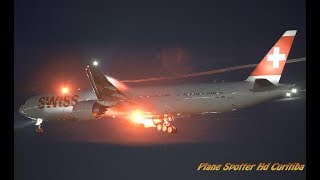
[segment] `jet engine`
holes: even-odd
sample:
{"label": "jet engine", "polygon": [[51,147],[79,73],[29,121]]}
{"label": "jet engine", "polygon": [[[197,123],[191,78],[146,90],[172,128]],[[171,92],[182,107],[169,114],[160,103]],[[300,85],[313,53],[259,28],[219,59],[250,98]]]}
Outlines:
{"label": "jet engine", "polygon": [[73,107],[73,114],[76,119],[82,121],[90,120],[94,119],[98,119],[107,111],[107,107],[103,106],[96,102],[98,101],[91,100],[89,101],[83,101],[76,103]]}

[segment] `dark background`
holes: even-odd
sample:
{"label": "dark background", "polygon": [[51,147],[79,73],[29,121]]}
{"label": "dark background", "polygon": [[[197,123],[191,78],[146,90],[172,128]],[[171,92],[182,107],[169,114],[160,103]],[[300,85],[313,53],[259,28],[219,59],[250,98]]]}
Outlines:
{"label": "dark background", "polygon": [[[305,172],[196,172],[196,168],[200,162],[221,163],[297,162],[306,163],[306,103],[304,94],[300,92],[298,100],[265,103],[251,108],[219,115],[187,118],[178,120],[179,133],[173,136],[157,132],[153,129],[142,129],[130,126],[122,121],[109,120],[81,123],[72,122],[58,123],[53,122],[43,123],[47,133],[43,136],[34,135],[34,126],[30,126],[28,120],[17,113],[18,108],[30,96],[41,93],[58,91],[61,84],[72,84],[73,88],[91,89],[83,68],[90,62],[89,57],[96,57],[100,59],[100,70],[120,80],[167,76],[197,72],[245,64],[258,63],[272,46],[285,31],[293,28],[298,31],[288,59],[306,57],[306,8],[305,1],[291,1],[287,0],[273,1],[174,1],[127,2],[97,1],[26,1],[14,0],[14,118],[15,122],[14,141],[14,179],[210,179],[214,178],[239,179],[305,179]],[[222,74],[172,81],[160,81],[147,84],[169,84],[194,82],[229,81],[244,80],[253,69],[246,69]],[[281,79],[281,83],[295,83],[305,90],[305,62],[287,64]],[[146,84],[127,84],[131,86]]]}

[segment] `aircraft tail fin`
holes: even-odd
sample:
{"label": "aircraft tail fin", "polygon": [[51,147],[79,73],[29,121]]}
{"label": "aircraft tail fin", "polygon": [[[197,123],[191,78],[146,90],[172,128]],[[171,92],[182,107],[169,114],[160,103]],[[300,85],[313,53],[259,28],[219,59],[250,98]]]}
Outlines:
{"label": "aircraft tail fin", "polygon": [[262,60],[256,67],[249,77],[245,80],[248,81],[253,82],[257,79],[266,79],[273,83],[277,83],[279,82],[290,51],[294,38],[296,34],[297,30],[287,30],[280,38],[276,43],[269,51]]}

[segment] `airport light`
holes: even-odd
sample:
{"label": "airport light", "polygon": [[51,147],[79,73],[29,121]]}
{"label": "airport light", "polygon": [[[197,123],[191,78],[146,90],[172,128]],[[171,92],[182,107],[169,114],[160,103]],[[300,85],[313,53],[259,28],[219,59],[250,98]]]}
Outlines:
{"label": "airport light", "polygon": [[295,88],[291,89],[291,92],[295,94],[296,92],[297,94],[297,90],[298,89]]}
{"label": "airport light", "polygon": [[286,97],[290,97],[291,95],[291,93],[287,92],[286,95]]}

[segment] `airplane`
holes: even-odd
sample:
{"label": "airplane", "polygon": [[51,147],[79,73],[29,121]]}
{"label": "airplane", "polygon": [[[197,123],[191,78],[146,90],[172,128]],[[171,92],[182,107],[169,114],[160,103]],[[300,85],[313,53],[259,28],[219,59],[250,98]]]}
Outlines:
{"label": "airplane", "polygon": [[177,129],[174,125],[175,118],[179,118],[179,115],[190,114],[220,113],[245,108],[268,101],[285,97],[289,97],[293,94],[297,93],[297,89],[294,84],[283,84],[279,83],[287,59],[297,30],[287,30],[268,52],[250,75],[243,81],[236,82],[210,83],[186,84],[162,86],[133,87],[123,92],[113,84],[104,74],[100,72],[96,66],[87,66],[85,70],[93,91],[78,91],[74,94],[70,94],[65,90],[64,94],[43,94],[31,97],[19,109],[19,113],[33,120],[37,127],[36,132],[43,134],[44,131],[41,125],[43,121],[56,120],[71,120],[86,121],[103,118],[127,118],[132,120],[136,123],[144,125],[144,127],[153,127],[159,131],[170,133],[172,134],[177,133]]}

